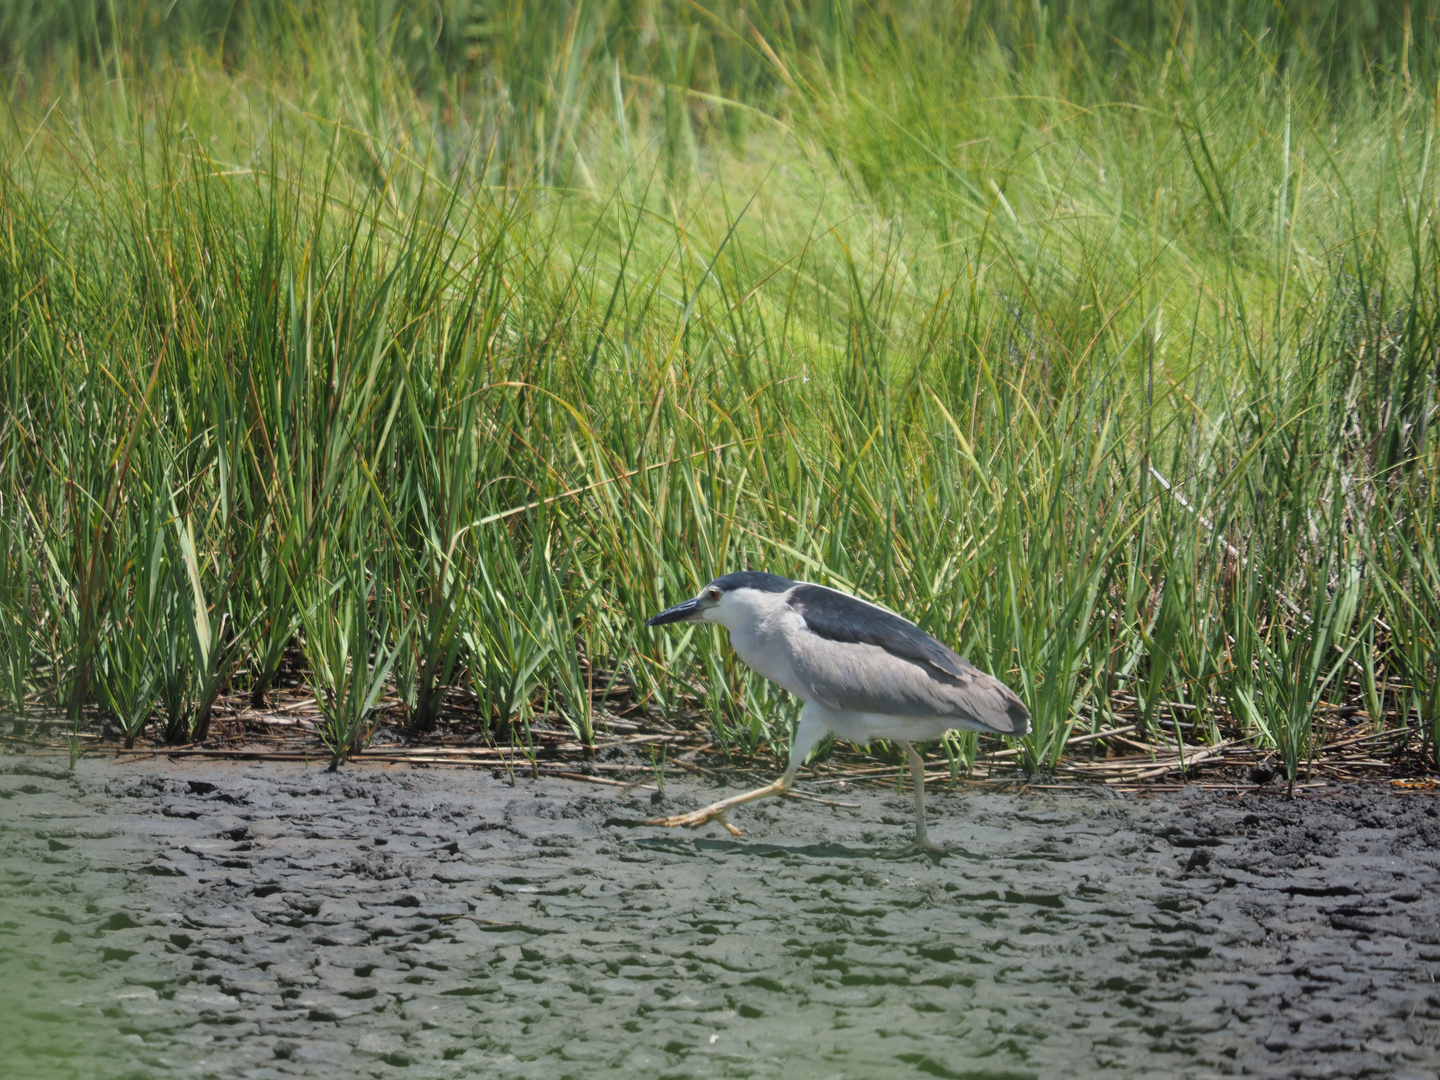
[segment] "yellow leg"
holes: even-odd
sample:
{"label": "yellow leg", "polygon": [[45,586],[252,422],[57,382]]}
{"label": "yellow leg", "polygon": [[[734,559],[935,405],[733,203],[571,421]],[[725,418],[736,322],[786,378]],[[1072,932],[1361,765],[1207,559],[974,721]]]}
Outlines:
{"label": "yellow leg", "polygon": [[912,744],[906,741],[899,741],[906,755],[907,762],[913,783],[916,819],[915,830],[915,846],[922,848],[930,847],[925,817],[924,800],[924,769],[923,760]]}
{"label": "yellow leg", "polygon": [[923,760],[911,743],[901,740],[897,741],[906,754],[908,767],[913,780],[916,817],[914,842],[894,852],[887,853],[886,857],[901,857],[920,853],[947,854],[946,848],[930,841],[925,820],[924,801],[924,767]]}
{"label": "yellow leg", "polygon": [[698,827],[716,819],[734,836],[744,835],[740,830],[725,820],[724,815],[730,809],[769,797],[784,794],[793,785],[794,771],[788,770],[783,776],[769,785],[725,799],[691,813],[647,820],[647,825]]}
{"label": "yellow leg", "polygon": [[740,830],[725,820],[724,815],[730,809],[769,797],[783,795],[792,787],[796,775],[809,754],[827,733],[828,728],[824,711],[808,701],[802,713],[791,748],[789,761],[783,775],[771,784],[720,801],[691,813],[647,820],[648,825],[698,827],[716,819],[734,836],[742,835]]}

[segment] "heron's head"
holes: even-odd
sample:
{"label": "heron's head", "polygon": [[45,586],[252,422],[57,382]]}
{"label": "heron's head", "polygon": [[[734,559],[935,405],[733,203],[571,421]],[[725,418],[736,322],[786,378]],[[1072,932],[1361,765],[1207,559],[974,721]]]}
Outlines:
{"label": "heron's head", "polygon": [[759,601],[775,598],[773,594],[783,594],[795,585],[794,581],[768,573],[745,571],[722,576],[711,581],[694,597],[671,607],[647,620],[646,626],[654,626],[682,622],[710,622],[728,626],[731,618],[748,618]]}

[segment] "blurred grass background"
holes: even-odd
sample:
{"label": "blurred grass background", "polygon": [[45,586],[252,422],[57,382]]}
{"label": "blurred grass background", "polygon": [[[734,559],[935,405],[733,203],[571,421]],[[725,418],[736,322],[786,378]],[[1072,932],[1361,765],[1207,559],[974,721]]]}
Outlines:
{"label": "blurred grass background", "polygon": [[[0,172],[0,700],[16,715],[42,707],[181,743],[206,739],[218,695],[239,688],[260,704],[297,648],[337,760],[365,745],[391,692],[417,733],[433,728],[453,687],[473,695],[480,736],[514,739],[541,712],[593,742],[603,690],[618,681],[668,714],[699,705],[722,745],[744,754],[784,746],[796,707],[736,662],[718,631],[649,632],[642,620],[719,573],[749,566],[855,590],[904,613],[1019,689],[1036,718],[1020,757],[1031,770],[1053,763],[1071,732],[1134,722],[1154,741],[1244,739],[1274,750],[1293,781],[1328,716],[1421,728],[1432,758],[1440,725],[1440,550],[1435,482],[1440,266],[1434,139],[1440,112],[1440,12],[1434,2],[782,2],[778,3],[188,0],[0,0],[0,59],[6,91]],[[950,746],[964,763],[977,752],[972,734]]]}

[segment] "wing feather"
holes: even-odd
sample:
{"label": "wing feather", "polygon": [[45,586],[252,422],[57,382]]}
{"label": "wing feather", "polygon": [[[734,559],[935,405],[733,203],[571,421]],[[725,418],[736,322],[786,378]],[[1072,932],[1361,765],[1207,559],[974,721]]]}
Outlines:
{"label": "wing feather", "polygon": [[829,707],[855,712],[914,717],[954,717],[958,726],[977,727],[1019,736],[1029,730],[1029,713],[1016,695],[1000,681],[979,670],[932,636],[892,612],[834,590],[809,584],[796,587],[788,596],[789,607],[801,616],[807,636],[788,650],[791,669],[812,697]]}

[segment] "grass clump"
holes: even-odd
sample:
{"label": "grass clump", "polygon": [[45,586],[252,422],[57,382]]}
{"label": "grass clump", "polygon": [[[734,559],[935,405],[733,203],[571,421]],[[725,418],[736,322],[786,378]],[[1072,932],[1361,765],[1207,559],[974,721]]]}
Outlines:
{"label": "grass clump", "polygon": [[[1440,272],[1434,137],[1440,115],[1434,27],[1404,7],[1353,23],[1344,4],[1270,6],[918,5],[562,5],[557,19],[522,5],[116,3],[0,6],[8,100],[0,175],[0,345],[6,357],[0,438],[0,630],[8,707],[47,700],[79,719],[98,705],[131,740],[155,717],[173,741],[203,738],[217,692],[231,684],[264,703],[288,650],[301,650],[335,761],[362,749],[392,688],[410,728],[432,729],[449,688],[471,691],[484,731],[521,731],[539,709],[593,743],[597,671],[668,712],[699,705],[722,743],[744,753],[784,741],[794,711],[705,630],[653,635],[642,620],[718,572],[747,564],[851,588],[896,608],[1021,690],[1036,719],[1020,755],[1031,770],[1052,765],[1077,724],[1096,731],[1124,712],[1152,737],[1244,737],[1274,749],[1294,782],[1326,708],[1355,704],[1377,726],[1418,726],[1440,737],[1435,469]],[[958,775],[978,750],[962,737],[946,746]]]}

